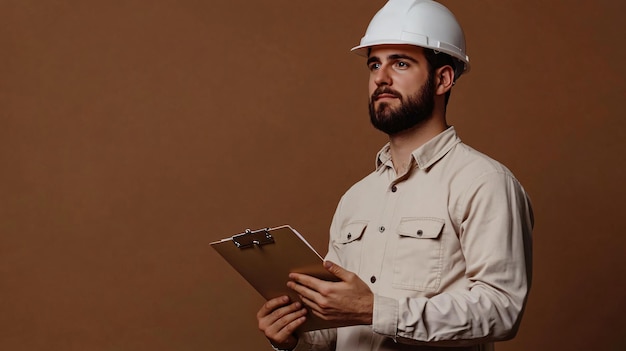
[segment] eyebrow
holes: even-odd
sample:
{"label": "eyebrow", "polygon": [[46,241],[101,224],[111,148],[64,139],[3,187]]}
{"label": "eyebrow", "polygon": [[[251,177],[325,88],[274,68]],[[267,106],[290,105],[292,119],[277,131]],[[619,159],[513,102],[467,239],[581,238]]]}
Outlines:
{"label": "eyebrow", "polygon": [[[392,54],[388,56],[387,57],[388,60],[394,60],[403,59],[408,60],[414,63],[418,63],[417,60],[412,57],[408,55],[402,54]],[[367,62],[368,67],[370,63],[380,61],[380,59],[376,56],[370,56],[367,61]]]}

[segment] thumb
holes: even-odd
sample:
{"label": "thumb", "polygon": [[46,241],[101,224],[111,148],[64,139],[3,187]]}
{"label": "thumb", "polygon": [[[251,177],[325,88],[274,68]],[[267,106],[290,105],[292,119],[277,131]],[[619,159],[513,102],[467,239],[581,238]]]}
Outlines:
{"label": "thumb", "polygon": [[323,265],[325,269],[343,281],[347,280],[348,276],[351,273],[340,266],[336,264],[331,261],[324,261]]}

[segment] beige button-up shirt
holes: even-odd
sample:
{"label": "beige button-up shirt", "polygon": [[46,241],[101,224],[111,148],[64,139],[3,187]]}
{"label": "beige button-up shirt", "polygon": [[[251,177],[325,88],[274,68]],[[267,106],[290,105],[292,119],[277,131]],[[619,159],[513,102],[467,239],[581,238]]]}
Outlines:
{"label": "beige button-up shirt", "polygon": [[523,188],[508,169],[496,161],[462,143],[452,126],[412,153],[412,163],[407,173],[398,176],[393,168],[388,144],[379,152],[375,171],[349,189],[338,205],[330,230],[329,250],[326,258],[357,274],[367,283],[374,294],[373,324],[310,332],[300,338],[297,350],[428,350],[438,346],[447,346],[446,350],[491,350],[491,342],[511,338],[516,333],[526,301],[531,275],[531,235],[533,220],[530,202]]}

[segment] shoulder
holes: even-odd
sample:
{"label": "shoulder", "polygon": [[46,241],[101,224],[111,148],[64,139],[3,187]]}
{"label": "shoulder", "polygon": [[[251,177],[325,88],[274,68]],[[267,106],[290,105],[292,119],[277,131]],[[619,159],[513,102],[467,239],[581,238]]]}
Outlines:
{"label": "shoulder", "polygon": [[450,166],[456,166],[463,175],[472,177],[479,177],[488,174],[494,173],[506,176],[514,177],[513,173],[504,165],[498,161],[464,143],[459,143],[451,150],[448,156],[448,159]]}
{"label": "shoulder", "polygon": [[527,208],[530,212],[530,200],[524,188],[511,171],[505,165],[461,142],[450,154],[450,163],[456,165],[448,170],[452,175],[449,185],[458,210],[466,216],[469,209],[487,205],[492,209],[488,212],[495,213],[513,208]]}
{"label": "shoulder", "polygon": [[523,188],[510,169],[500,162],[485,154],[463,143],[459,143],[441,160],[440,164],[434,165],[440,168],[433,172],[446,181],[451,191],[459,196],[486,188],[494,190],[504,187],[513,187],[523,192]]}
{"label": "shoulder", "polygon": [[441,160],[440,164],[434,166],[440,168],[431,170],[447,184],[451,200],[458,205],[468,204],[480,199],[494,199],[501,196],[523,199],[527,197],[525,190],[509,168],[500,162],[485,154],[463,143],[459,143]]}

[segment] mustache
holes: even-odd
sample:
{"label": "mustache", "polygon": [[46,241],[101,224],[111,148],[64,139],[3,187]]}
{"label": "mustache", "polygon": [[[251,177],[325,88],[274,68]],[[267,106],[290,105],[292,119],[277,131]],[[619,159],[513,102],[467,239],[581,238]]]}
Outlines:
{"label": "mustache", "polygon": [[383,86],[378,88],[373,92],[371,96],[372,100],[373,100],[377,99],[379,95],[384,94],[389,94],[401,99],[401,94],[394,90],[386,86]]}

